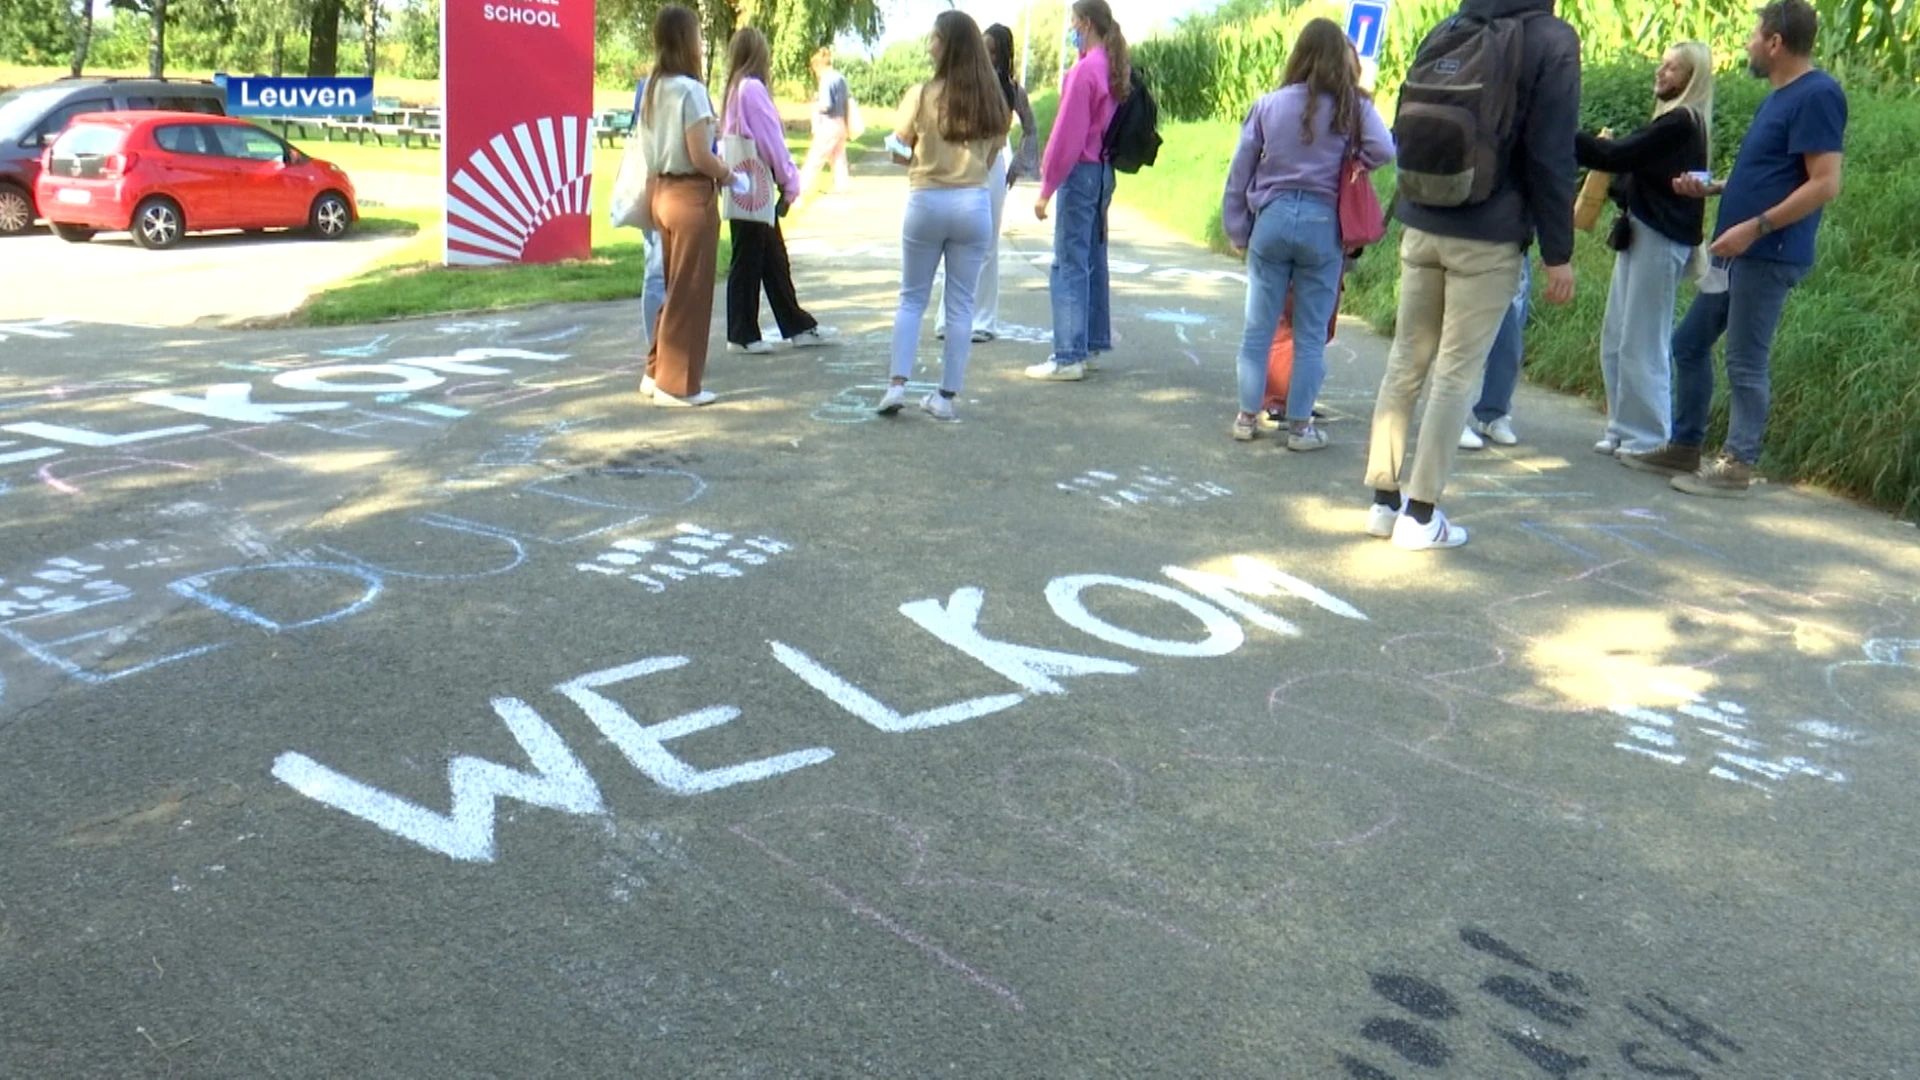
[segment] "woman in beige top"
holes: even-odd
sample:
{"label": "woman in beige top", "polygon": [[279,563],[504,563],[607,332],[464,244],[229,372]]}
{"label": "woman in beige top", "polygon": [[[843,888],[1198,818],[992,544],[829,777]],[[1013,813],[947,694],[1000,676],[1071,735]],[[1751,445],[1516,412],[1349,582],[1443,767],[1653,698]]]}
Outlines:
{"label": "woman in beige top", "polygon": [[[896,160],[908,163],[910,192],[904,218],[902,282],[892,345],[891,384],[877,410],[883,415],[895,415],[903,406],[934,274],[944,258],[947,276],[945,311],[947,325],[971,326],[975,286],[993,236],[992,204],[987,185],[990,169],[1004,145],[1010,122],[1009,108],[976,23],[963,12],[952,10],[939,14],[928,42],[935,77],[909,90],[901,104],[890,144]],[[960,390],[971,343],[969,334],[954,333],[944,340],[941,385],[924,399],[921,408],[939,420],[955,420],[953,398]]]}
{"label": "woman in beige top", "polygon": [[731,181],[731,171],[713,152],[715,112],[704,84],[699,80],[702,52],[699,16],[677,4],[661,10],[652,29],[657,61],[642,98],[638,132],[651,176],[649,199],[665,265],[666,291],[640,391],[658,406],[696,406],[711,403],[715,396],[701,388],[708,351],[720,224],[716,184]]}

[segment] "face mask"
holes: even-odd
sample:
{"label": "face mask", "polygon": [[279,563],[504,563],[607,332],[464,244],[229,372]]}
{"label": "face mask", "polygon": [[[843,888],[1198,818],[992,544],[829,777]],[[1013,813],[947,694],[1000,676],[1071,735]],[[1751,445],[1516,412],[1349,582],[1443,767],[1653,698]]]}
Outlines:
{"label": "face mask", "polygon": [[1071,33],[1071,42],[1076,50],[1084,50],[1086,46],[1085,41],[1085,35],[1084,31],[1078,28],[1074,28]]}

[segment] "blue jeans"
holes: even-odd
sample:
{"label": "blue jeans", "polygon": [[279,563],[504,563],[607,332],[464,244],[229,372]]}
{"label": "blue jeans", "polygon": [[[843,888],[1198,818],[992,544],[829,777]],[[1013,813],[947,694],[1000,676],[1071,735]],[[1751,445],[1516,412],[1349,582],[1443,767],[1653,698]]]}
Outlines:
{"label": "blue jeans", "polygon": [[1481,395],[1473,410],[1474,419],[1487,424],[1511,413],[1512,399],[1522,368],[1524,348],[1524,329],[1528,315],[1531,283],[1529,261],[1523,258],[1517,292],[1503,319],[1487,360]]}
{"label": "blue jeans", "polygon": [[1114,188],[1113,169],[1103,164],[1079,163],[1058,190],[1054,208],[1055,230],[1053,263],[1050,272],[1050,295],[1053,323],[1053,360],[1062,365],[1085,361],[1091,353],[1111,351],[1111,337],[1108,269],[1107,214]]}
{"label": "blue jeans", "polygon": [[659,314],[665,300],[665,274],[661,243],[658,233],[652,230],[643,230],[643,237],[645,253],[642,298],[642,311],[646,342],[650,347],[655,335]]}
{"label": "blue jeans", "polygon": [[1269,351],[1291,286],[1294,301],[1293,326],[1307,328],[1294,336],[1294,358],[1286,411],[1288,421],[1307,423],[1326,374],[1324,328],[1333,316],[1343,262],[1336,208],[1332,198],[1297,190],[1283,191],[1259,210],[1248,246],[1248,286],[1243,337],[1237,360],[1240,410],[1251,414],[1261,409],[1267,380]]}
{"label": "blue jeans", "polygon": [[948,271],[943,302],[947,320],[956,330],[946,336],[943,348],[941,390],[956,394],[961,389],[969,354],[975,289],[986,254],[994,239],[991,194],[987,188],[920,188],[909,193],[903,225],[902,250],[902,281],[892,340],[891,376],[906,380],[913,372],[921,327],[936,270],[944,262]]}
{"label": "blue jeans", "polygon": [[1733,260],[1726,292],[1699,294],[1672,337],[1676,398],[1671,442],[1696,447],[1704,443],[1713,393],[1712,349],[1723,334],[1727,336],[1726,365],[1729,387],[1729,427],[1724,450],[1738,461],[1749,465],[1756,464],[1770,405],[1769,363],[1772,340],[1789,293],[1807,273],[1808,267],[1761,259],[1741,258]]}

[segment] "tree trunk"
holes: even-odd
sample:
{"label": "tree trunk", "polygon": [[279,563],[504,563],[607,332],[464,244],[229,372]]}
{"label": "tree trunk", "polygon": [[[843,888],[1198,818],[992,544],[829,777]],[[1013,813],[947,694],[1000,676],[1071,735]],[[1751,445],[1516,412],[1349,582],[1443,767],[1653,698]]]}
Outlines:
{"label": "tree trunk", "polygon": [[316,0],[311,14],[308,67],[306,74],[310,77],[332,77],[338,75],[338,30],[341,11],[340,0]]}
{"label": "tree trunk", "polygon": [[271,71],[273,76],[277,78],[282,76],[284,72],[285,31],[276,29],[273,36],[272,66]]}
{"label": "tree trunk", "polygon": [[371,78],[376,75],[378,37],[380,9],[380,0],[364,0],[364,19],[363,26],[366,75]]}
{"label": "tree trunk", "polygon": [[71,76],[77,78],[81,76],[90,50],[90,42],[94,24],[94,17],[92,0],[75,0],[76,26],[74,36],[74,48],[70,68]]}
{"label": "tree trunk", "polygon": [[152,0],[150,11],[150,42],[149,59],[150,77],[157,79],[164,77],[165,61],[165,40],[168,0]]}

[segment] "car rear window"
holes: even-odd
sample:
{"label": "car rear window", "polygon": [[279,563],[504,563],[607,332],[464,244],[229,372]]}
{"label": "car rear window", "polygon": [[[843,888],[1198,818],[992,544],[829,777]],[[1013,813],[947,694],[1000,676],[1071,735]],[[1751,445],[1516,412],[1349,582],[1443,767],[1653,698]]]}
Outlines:
{"label": "car rear window", "polygon": [[53,157],[57,159],[68,159],[85,156],[102,156],[118,152],[125,143],[126,131],[119,127],[96,124],[82,124],[68,129],[54,144]]}
{"label": "car rear window", "polygon": [[128,98],[128,105],[130,109],[184,112],[213,115],[222,115],[225,111],[214,98],[209,96],[133,96]]}

